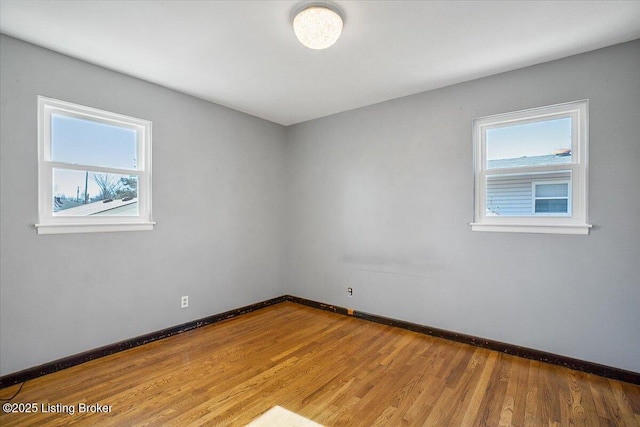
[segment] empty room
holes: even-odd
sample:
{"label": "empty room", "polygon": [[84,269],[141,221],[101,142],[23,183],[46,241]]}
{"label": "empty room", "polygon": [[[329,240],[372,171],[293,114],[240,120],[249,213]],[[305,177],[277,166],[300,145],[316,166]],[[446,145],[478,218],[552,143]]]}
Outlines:
{"label": "empty room", "polygon": [[0,425],[365,426],[640,426],[640,1],[240,1],[0,0]]}

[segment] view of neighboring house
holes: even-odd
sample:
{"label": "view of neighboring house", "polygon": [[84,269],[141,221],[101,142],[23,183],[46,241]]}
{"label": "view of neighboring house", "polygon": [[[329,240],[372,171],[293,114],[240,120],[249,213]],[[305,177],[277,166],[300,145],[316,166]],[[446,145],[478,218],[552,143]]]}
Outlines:
{"label": "view of neighboring house", "polygon": [[[570,191],[571,171],[565,170],[551,172],[535,173],[512,173],[487,176],[486,208],[488,216],[520,216],[541,215],[554,215],[563,216],[570,215]],[[523,167],[532,167],[544,165],[571,164],[571,152],[561,152],[556,154],[515,158],[488,160],[487,165],[489,169],[507,169]]]}

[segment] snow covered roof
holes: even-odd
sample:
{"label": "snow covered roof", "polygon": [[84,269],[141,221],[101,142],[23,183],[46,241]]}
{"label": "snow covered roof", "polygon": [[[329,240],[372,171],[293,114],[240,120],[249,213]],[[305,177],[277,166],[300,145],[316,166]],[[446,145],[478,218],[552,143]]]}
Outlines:
{"label": "snow covered roof", "polygon": [[124,198],[107,201],[99,201],[62,210],[55,212],[55,217],[70,216],[79,216],[106,215],[137,216],[137,198],[128,199]]}
{"label": "snow covered roof", "polygon": [[571,155],[558,155],[550,154],[552,155],[534,156],[516,158],[502,159],[488,160],[487,165],[488,169],[507,168],[535,166],[559,164],[571,164]]}

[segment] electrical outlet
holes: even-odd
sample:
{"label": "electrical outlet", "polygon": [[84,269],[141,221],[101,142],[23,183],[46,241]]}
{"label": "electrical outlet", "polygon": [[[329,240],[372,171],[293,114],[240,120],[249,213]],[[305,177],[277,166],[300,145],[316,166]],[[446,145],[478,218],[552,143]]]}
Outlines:
{"label": "electrical outlet", "polygon": [[347,287],[347,295],[350,297],[354,296],[353,295],[353,288],[351,287]]}
{"label": "electrical outlet", "polygon": [[189,304],[189,297],[187,296],[182,296],[181,299],[181,308],[188,308]]}

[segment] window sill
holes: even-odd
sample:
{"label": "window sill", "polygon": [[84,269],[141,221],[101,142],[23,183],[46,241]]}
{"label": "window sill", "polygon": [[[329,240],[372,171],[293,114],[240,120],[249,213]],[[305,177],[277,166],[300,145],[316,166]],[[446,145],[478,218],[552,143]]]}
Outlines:
{"label": "window sill", "polygon": [[470,223],[472,231],[489,232],[529,233],[553,234],[588,235],[590,230],[594,225],[589,224],[505,224]]}
{"label": "window sill", "polygon": [[37,234],[60,234],[83,233],[111,232],[132,231],[151,231],[156,223],[154,222],[146,222],[142,223],[124,223],[102,224],[35,224]]}

